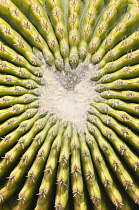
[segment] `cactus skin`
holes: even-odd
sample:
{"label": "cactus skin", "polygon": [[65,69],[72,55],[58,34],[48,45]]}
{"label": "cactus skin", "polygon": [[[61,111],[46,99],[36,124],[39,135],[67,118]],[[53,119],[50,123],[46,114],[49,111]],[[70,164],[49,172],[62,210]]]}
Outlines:
{"label": "cactus skin", "polygon": [[[0,0],[0,180],[0,210],[54,210],[131,210],[139,208],[139,185],[138,181],[139,175],[139,58],[139,2],[134,0],[7,0]],[[46,110],[46,106],[49,101],[47,88],[54,86],[50,74],[59,82],[66,93],[60,102],[64,103],[68,94],[74,93],[71,100],[75,105],[79,98],[77,86],[81,83],[83,89],[89,89],[82,82],[86,82],[86,70],[90,75],[90,69],[92,69],[89,81],[91,85],[89,96],[94,98],[89,101],[85,115],[85,123],[80,127],[81,115],[74,117],[79,118],[76,123],[72,118],[64,119],[64,115],[60,116],[50,107]],[[58,107],[60,95],[56,96],[54,100]],[[67,105],[67,114],[71,114],[72,107]],[[82,106],[86,103],[86,99],[81,91],[83,101]],[[78,111],[78,106],[75,111]]]}

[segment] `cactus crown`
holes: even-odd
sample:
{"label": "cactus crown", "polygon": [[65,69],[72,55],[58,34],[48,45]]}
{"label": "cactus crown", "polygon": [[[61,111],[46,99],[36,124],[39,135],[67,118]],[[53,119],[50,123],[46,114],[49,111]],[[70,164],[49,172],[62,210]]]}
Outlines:
{"label": "cactus crown", "polygon": [[139,201],[139,185],[137,181],[139,176],[139,92],[139,2],[135,0],[0,0],[0,141],[0,179],[0,210],[31,210],[48,210],[52,209],[59,210],[111,210],[118,209],[129,210],[138,209]]}

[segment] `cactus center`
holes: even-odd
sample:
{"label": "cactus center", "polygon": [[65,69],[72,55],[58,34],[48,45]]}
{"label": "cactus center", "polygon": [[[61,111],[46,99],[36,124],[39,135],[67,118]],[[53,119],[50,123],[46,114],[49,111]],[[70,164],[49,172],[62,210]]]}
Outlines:
{"label": "cactus center", "polygon": [[87,119],[88,111],[90,108],[90,104],[94,101],[101,100],[99,93],[95,91],[95,86],[96,82],[90,80],[92,76],[97,69],[97,66],[90,64],[86,61],[78,65],[76,69],[72,69],[69,64],[66,64],[64,69],[61,71],[56,70],[54,67],[50,67],[46,64],[42,54],[39,52],[37,52],[37,56],[42,60],[43,66],[42,65],[43,71],[43,84],[40,89],[40,111],[47,111],[65,122],[69,122],[73,124],[73,125],[79,132],[84,131]]}

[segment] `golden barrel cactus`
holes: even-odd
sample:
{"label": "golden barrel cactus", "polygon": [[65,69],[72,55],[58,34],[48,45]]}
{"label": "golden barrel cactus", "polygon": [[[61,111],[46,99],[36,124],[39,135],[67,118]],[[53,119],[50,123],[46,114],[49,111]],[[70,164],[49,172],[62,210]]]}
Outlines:
{"label": "golden barrel cactus", "polygon": [[135,0],[0,0],[0,210],[116,210],[133,210],[139,209],[139,2]]}

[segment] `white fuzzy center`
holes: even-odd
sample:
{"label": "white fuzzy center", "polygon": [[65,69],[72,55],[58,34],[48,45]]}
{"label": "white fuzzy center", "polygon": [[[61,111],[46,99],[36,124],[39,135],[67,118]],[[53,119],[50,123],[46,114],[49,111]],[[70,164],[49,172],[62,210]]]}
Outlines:
{"label": "white fuzzy center", "polygon": [[80,63],[75,70],[71,69],[68,64],[62,72],[51,68],[47,66],[39,52],[39,56],[43,62],[44,74],[43,78],[44,80],[44,84],[40,90],[40,110],[47,111],[53,114],[60,119],[64,120],[63,121],[72,123],[76,129],[80,132],[84,132],[86,124],[88,112],[91,103],[101,98],[95,90],[95,82],[92,82],[91,79],[92,76],[97,67],[92,65],[93,64]]}

